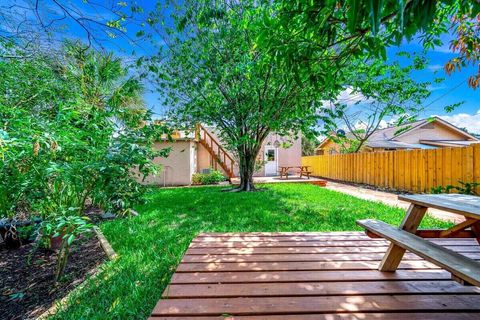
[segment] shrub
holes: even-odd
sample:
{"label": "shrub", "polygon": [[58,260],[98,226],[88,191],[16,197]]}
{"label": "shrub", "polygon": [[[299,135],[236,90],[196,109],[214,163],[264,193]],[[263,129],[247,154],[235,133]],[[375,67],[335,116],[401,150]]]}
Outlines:
{"label": "shrub", "polygon": [[75,215],[71,216],[64,216],[58,217],[49,221],[43,221],[41,228],[41,234],[43,238],[43,242],[49,242],[51,238],[61,237],[61,245],[59,249],[55,271],[55,281],[58,281],[63,274],[65,269],[73,242],[80,236],[93,231],[93,225],[89,223],[87,217],[81,217]]}
{"label": "shrub", "polygon": [[450,193],[450,191],[455,190],[460,194],[473,195],[477,195],[476,188],[480,187],[480,182],[468,182],[458,181],[460,185],[456,186],[452,185],[432,187],[431,189],[431,193],[436,194],[446,193]]}
{"label": "shrub", "polygon": [[73,214],[82,215],[87,202],[115,213],[123,213],[141,200],[143,188],[133,177],[131,169],[136,168],[144,176],[156,172],[157,168],[152,160],[157,156],[165,156],[163,150],[157,152],[151,147],[154,141],[169,130],[166,125],[154,123],[142,100],[143,89],[139,80],[131,76],[121,60],[109,54],[99,53],[76,44],[66,44],[58,55],[37,55],[23,60],[0,60],[0,73],[3,77],[0,86],[0,154],[3,163],[0,169],[0,218],[6,218],[11,221],[28,219],[30,214],[37,214],[44,220],[58,216],[58,212],[66,210]]}
{"label": "shrub", "polygon": [[192,179],[192,183],[194,184],[209,185],[214,184],[218,184],[218,183],[226,180],[225,176],[219,171],[211,169],[209,173],[197,173],[193,174]]}

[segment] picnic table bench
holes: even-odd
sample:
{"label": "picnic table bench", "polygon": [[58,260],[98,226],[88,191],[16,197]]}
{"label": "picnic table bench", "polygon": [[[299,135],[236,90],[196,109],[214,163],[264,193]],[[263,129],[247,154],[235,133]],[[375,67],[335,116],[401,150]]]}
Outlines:
{"label": "picnic table bench", "polygon": [[[367,235],[374,238],[379,237],[387,239],[391,242],[387,251],[379,266],[380,271],[395,272],[404,256],[406,250],[412,252],[425,259],[450,272],[453,279],[461,283],[480,286],[480,263],[432,242],[423,238],[463,238],[467,237],[476,238],[480,244],[480,197],[456,194],[442,194],[440,195],[408,195],[398,196],[399,200],[410,202],[410,206],[399,228],[393,227],[381,221],[368,219],[364,220],[358,220],[357,224],[365,228]],[[457,224],[446,230],[417,230],[428,208],[434,208],[465,216],[465,221]]]}
{"label": "picnic table bench", "polygon": [[287,179],[290,174],[289,170],[293,168],[295,168],[299,169],[300,178],[301,178],[306,175],[309,180],[312,172],[309,168],[311,166],[280,166],[279,169],[280,169],[279,173],[280,177],[281,178],[285,177]]}

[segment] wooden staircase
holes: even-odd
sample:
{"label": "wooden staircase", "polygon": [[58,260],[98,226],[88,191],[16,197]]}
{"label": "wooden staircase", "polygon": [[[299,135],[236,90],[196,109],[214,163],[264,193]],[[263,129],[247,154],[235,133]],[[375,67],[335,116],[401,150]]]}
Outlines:
{"label": "wooden staircase", "polygon": [[234,165],[235,161],[220,144],[202,125],[198,124],[196,127],[196,131],[195,134],[196,138],[201,145],[207,149],[211,156],[211,167],[218,171],[218,165],[225,171],[229,179],[234,178]]}

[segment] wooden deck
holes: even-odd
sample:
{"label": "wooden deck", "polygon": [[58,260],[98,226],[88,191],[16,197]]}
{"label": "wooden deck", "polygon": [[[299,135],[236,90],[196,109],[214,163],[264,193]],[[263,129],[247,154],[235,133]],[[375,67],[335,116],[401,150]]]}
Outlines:
{"label": "wooden deck", "polygon": [[[348,319],[386,319],[425,320],[480,319],[480,287],[463,286],[451,280],[450,274],[411,253],[406,254],[397,273],[383,273],[376,270],[389,243],[384,240],[372,239],[359,232],[342,232],[338,233],[288,233],[202,234],[193,240],[182,261],[152,313],[150,320],[164,320],[191,319],[199,320],[222,319],[276,320],[281,319],[323,319],[327,320]],[[480,248],[474,239],[431,239],[435,242],[474,259],[480,260]]]}

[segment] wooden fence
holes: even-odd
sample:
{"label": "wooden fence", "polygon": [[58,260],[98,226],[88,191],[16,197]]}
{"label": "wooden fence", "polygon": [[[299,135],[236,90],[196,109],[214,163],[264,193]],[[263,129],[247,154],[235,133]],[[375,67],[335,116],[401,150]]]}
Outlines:
{"label": "wooden fence", "polygon": [[337,180],[366,184],[374,186],[418,193],[423,192],[431,192],[431,187],[451,185],[459,185],[458,181],[469,182],[480,182],[480,143],[469,147],[455,148],[443,148],[427,150],[413,150],[331,155],[322,155],[302,157],[302,165],[312,166],[312,175]]}

